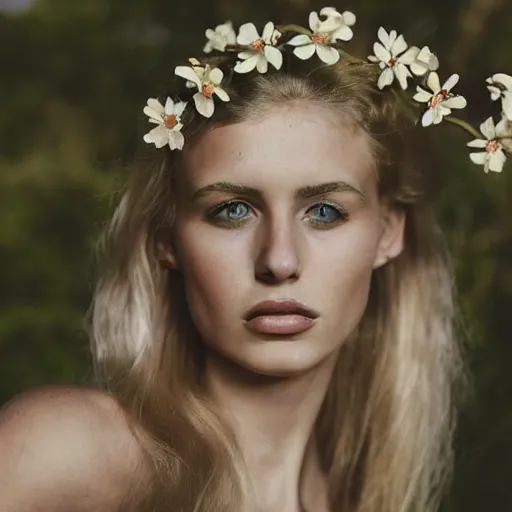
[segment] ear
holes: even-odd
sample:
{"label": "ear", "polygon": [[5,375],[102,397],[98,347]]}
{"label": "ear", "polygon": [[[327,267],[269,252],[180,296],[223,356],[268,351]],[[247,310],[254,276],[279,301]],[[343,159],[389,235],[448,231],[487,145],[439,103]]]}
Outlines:
{"label": "ear", "polygon": [[403,251],[404,245],[405,219],[406,217],[404,209],[394,208],[387,208],[383,211],[382,218],[382,222],[381,233],[373,268],[379,268],[390,260],[395,258]]}
{"label": "ear", "polygon": [[169,269],[176,270],[180,269],[179,261],[173,240],[172,234],[169,229],[163,229],[163,228],[158,231],[156,238],[156,256],[159,262],[165,267]]}

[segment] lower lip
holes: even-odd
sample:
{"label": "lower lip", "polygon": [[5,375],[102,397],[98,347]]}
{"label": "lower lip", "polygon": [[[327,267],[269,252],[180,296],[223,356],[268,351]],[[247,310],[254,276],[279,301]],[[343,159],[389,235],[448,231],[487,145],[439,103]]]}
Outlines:
{"label": "lower lip", "polygon": [[313,319],[297,314],[288,314],[284,315],[264,315],[258,316],[246,322],[247,327],[252,331],[263,334],[278,334],[285,335],[298,334],[304,332],[312,327],[314,323]]}

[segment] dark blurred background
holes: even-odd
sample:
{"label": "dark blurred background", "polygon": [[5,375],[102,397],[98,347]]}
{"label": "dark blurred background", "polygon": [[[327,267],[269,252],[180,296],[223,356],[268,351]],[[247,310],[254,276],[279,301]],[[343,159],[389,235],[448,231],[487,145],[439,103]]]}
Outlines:
{"label": "dark blurred background", "polygon": [[[141,111],[148,97],[161,93],[178,60],[201,53],[205,29],[229,19],[237,25],[252,20],[260,29],[265,21],[294,22],[307,26],[308,12],[322,8],[328,0],[103,0],[0,0],[0,405],[27,388],[46,383],[88,383],[91,379],[87,340],[82,319],[88,307],[92,286],[94,241],[112,206],[112,197],[125,170],[140,157],[141,139],[148,126]],[[512,339],[509,321],[512,310],[512,158],[501,174],[487,174],[469,161],[465,135],[450,127],[439,127],[435,145],[447,179],[438,213],[454,257],[466,345],[472,377],[470,398],[460,416],[455,479],[444,509],[452,512],[512,511]],[[370,53],[379,25],[402,32],[410,44],[431,46],[441,60],[441,79],[456,71],[462,76],[458,91],[466,96],[471,106],[462,114],[476,126],[499,108],[490,102],[484,79],[496,72],[512,73],[512,0],[349,0],[345,3],[335,0],[331,4],[340,10],[351,9],[358,17],[351,52],[364,56]]]}

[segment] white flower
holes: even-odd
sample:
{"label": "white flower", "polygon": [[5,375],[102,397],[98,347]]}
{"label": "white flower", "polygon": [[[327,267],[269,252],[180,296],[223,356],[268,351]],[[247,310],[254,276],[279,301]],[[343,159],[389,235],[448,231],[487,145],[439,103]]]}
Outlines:
{"label": "white flower", "polygon": [[427,72],[436,71],[439,69],[439,61],[436,55],[430,51],[429,46],[424,46],[419,52],[414,61],[410,65],[410,69],[413,74],[417,76],[424,76]]}
{"label": "white flower", "polygon": [[262,74],[267,72],[269,61],[278,71],[281,67],[283,62],[283,57],[281,51],[275,47],[282,34],[276,30],[272,22],[268,22],[265,26],[261,38],[259,35],[255,25],[251,23],[247,23],[241,26],[239,32],[237,39],[237,44],[249,46],[248,50],[239,53],[238,56],[243,61],[236,64],[234,71],[238,73],[247,73],[251,71],[255,68]]}
{"label": "white flower", "polygon": [[[199,90],[193,97],[197,111],[205,117],[209,118],[213,115],[215,106],[214,105],[213,94],[217,95],[222,101],[227,102],[230,98],[226,91],[220,87],[223,77],[223,72],[218,68],[212,68],[207,65],[205,67],[193,65],[193,67],[183,66],[176,67],[175,74],[194,84]],[[198,62],[192,59],[191,62]]]}
{"label": "white flower", "polygon": [[148,100],[147,105],[144,109],[144,113],[150,118],[148,122],[159,125],[144,136],[145,143],[153,143],[159,149],[168,144],[171,150],[182,149],[184,144],[184,137],[181,131],[183,126],[181,122],[181,116],[187,104],[186,102],[179,102],[175,103],[169,96],[164,107],[157,99],[151,98]]}
{"label": "white flower", "polygon": [[340,58],[340,53],[330,45],[338,40],[349,41],[353,36],[353,32],[350,27],[356,23],[356,17],[351,12],[347,11],[341,14],[333,8],[327,7],[320,11],[320,14],[328,18],[322,22],[316,12],[311,12],[309,19],[310,28],[313,33],[312,36],[301,34],[296,36],[289,41],[288,44],[295,47],[294,54],[302,60],[306,60],[312,57],[316,52],[319,58],[325,63],[329,65],[335,64]]}
{"label": "white flower", "polygon": [[353,37],[353,32],[351,28],[356,22],[356,17],[351,11],[344,11],[343,13],[339,13],[335,8],[329,7],[325,7],[320,11],[320,15],[326,17],[324,21],[319,20],[315,23],[315,27],[311,27],[311,14],[310,17],[310,28],[315,32],[326,33],[324,32],[332,33],[331,37],[333,41],[341,40],[344,41],[350,41]]}
{"label": "white flower", "polygon": [[406,90],[408,85],[407,81],[412,75],[407,66],[412,64],[415,60],[420,52],[419,48],[413,46],[409,48],[403,36],[398,34],[394,29],[388,34],[384,28],[380,27],[378,34],[380,42],[374,43],[374,55],[367,57],[372,62],[378,62],[380,67],[383,71],[379,77],[378,84],[380,90],[392,84],[396,77],[402,89]]}
{"label": "white flower", "polygon": [[484,152],[471,153],[470,158],[475,164],[484,165],[484,170],[486,173],[490,171],[501,172],[506,159],[504,149],[500,139],[512,136],[508,122],[504,117],[496,126],[491,116],[485,122],[480,125],[480,130],[486,139],[475,139],[467,144],[468,147],[484,149]]}
{"label": "white flower", "polygon": [[502,110],[507,119],[512,120],[512,76],[501,73],[497,73],[486,80],[488,85],[487,87],[491,94],[491,99],[495,101],[500,98],[502,99]]}
{"label": "white flower", "polygon": [[453,74],[441,88],[439,77],[436,72],[431,72],[428,77],[427,84],[431,92],[425,90],[418,85],[417,92],[412,99],[418,102],[428,103],[428,108],[422,117],[422,126],[426,127],[432,124],[439,124],[443,118],[451,113],[451,109],[460,109],[466,107],[467,103],[464,97],[459,95],[453,95],[450,91],[459,82],[459,75]]}
{"label": "white flower", "polygon": [[236,45],[236,34],[231,21],[225,23],[217,26],[215,30],[207,29],[205,34],[208,40],[203,50],[205,53],[209,53],[213,50],[224,52],[227,45]]}

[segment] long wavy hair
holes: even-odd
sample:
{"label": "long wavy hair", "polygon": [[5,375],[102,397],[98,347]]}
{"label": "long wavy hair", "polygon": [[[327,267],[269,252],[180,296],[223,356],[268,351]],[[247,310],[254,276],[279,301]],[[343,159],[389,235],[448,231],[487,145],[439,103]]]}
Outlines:
{"label": "long wavy hair", "polygon": [[[400,256],[374,271],[367,308],[355,332],[345,341],[315,427],[322,466],[328,478],[330,504],[332,512],[424,512],[437,510],[452,467],[452,438],[454,422],[454,384],[463,370],[454,325],[453,279],[443,239],[437,227],[433,206],[438,186],[437,168],[424,152],[426,131],[417,127],[396,89],[381,91],[376,86],[379,70],[372,64],[316,66],[296,60],[266,75],[235,75],[226,87],[232,102],[216,106],[216,114],[208,121],[187,108],[184,131],[188,147],[196,143],[204,132],[219,123],[236,123],[265,114],[278,105],[301,101],[335,110],[346,124],[365,131],[372,146],[381,202],[406,211],[405,248]],[[216,410],[202,382],[204,348],[189,315],[181,275],[161,265],[157,249],[158,241],[173,231],[176,183],[184,169],[181,151],[163,151],[164,157],[152,167],[132,174],[101,241],[102,267],[91,310],[91,342],[98,382],[116,398],[126,412],[146,457],[140,469],[140,485],[127,497],[126,509],[190,512],[239,512],[243,509],[244,489],[243,463],[233,435]]]}

